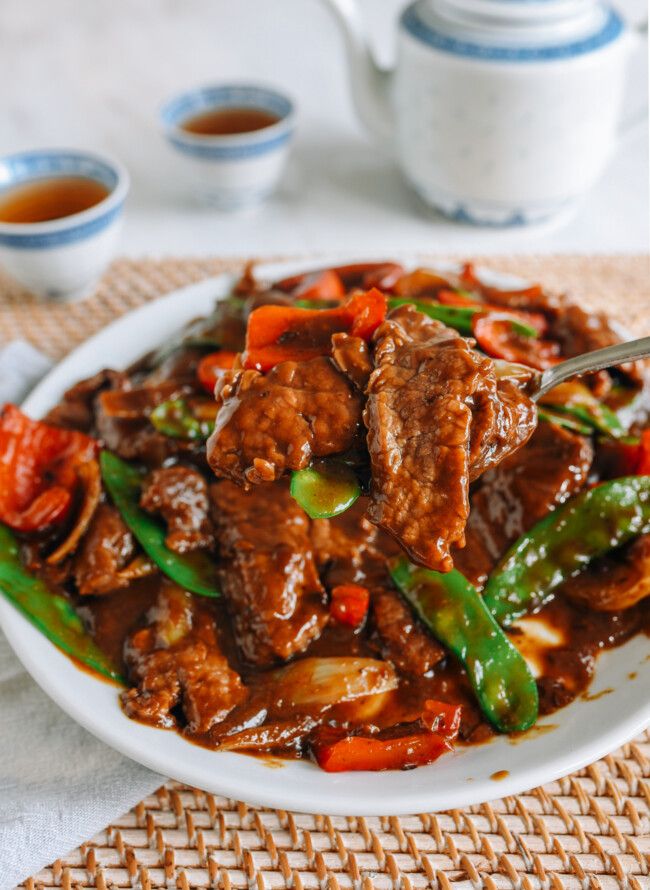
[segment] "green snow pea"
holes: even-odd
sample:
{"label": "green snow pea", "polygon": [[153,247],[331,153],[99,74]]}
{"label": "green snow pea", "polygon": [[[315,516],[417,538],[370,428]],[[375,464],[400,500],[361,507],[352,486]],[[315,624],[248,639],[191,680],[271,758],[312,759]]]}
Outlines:
{"label": "green snow pea", "polygon": [[216,584],[216,566],[207,554],[201,551],[188,554],[176,554],[165,545],[165,531],[160,522],[142,509],[139,504],[141,490],[145,472],[129,464],[110,452],[104,450],[100,455],[100,465],[103,482],[124,521],[147,554],[163,573],[183,588],[196,594],[211,597],[221,596]]}
{"label": "green snow pea", "polygon": [[315,462],[310,467],[291,473],[290,494],[312,519],[330,518],[346,511],[357,499],[361,492],[357,477],[352,468],[341,461],[333,460]]}
{"label": "green snow pea", "polygon": [[415,566],[403,557],[390,566],[393,581],[435,637],[457,656],[464,666],[483,713],[500,732],[523,731],[534,724],[538,714],[538,693],[536,683],[525,660],[498,625],[486,607],[476,588],[458,570],[442,573]]}
{"label": "green snow pea", "polygon": [[207,439],[211,432],[214,424],[200,420],[193,415],[186,400],[180,398],[164,401],[152,411],[149,418],[154,427],[165,436],[192,440]]}
{"label": "green snow pea", "polygon": [[11,603],[24,614],[26,618],[60,649],[96,672],[114,680],[125,683],[118,669],[99,648],[86,631],[81,620],[72,605],[66,597],[50,590],[46,583],[26,570],[20,560],[18,541],[10,529],[0,523],[0,589]]}
{"label": "green snow pea", "polygon": [[566,580],[580,573],[596,558],[642,534],[650,532],[650,476],[629,476],[606,482],[579,494],[546,516],[515,542],[490,575],[484,591],[484,603],[500,624],[507,625],[524,615],[541,607],[553,597],[554,590]]}
{"label": "green snow pea", "polygon": [[[390,309],[403,305],[412,304],[419,311],[431,318],[435,319],[456,330],[460,333],[468,336],[472,336],[472,320],[475,315],[486,310],[479,307],[468,307],[454,306],[433,302],[418,301],[411,298],[389,298],[388,303]],[[513,317],[512,325],[518,333],[535,339],[539,336],[538,331],[518,318]],[[503,310],[506,315],[507,310]]]}

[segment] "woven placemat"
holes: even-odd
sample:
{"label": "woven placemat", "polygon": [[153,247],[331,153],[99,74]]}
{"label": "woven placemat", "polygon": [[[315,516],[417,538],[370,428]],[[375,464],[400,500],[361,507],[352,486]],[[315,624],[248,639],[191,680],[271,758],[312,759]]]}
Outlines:
{"label": "woven placemat", "polygon": [[[244,261],[236,259],[172,259],[162,260],[117,260],[112,265],[93,296],[81,302],[66,304],[43,302],[0,274],[0,342],[19,337],[26,339],[54,358],[60,358],[93,333],[118,316],[149,300],[180,287],[220,273],[240,270]],[[515,273],[534,281],[541,280],[549,289],[570,293],[573,299],[606,311],[629,325],[650,326],[650,259],[647,255],[594,257],[529,255],[525,256],[476,257],[477,262],[501,271]]]}
{"label": "woven placemat", "polygon": [[[446,813],[381,818],[313,816],[251,807],[170,781],[92,839],[25,882],[25,888],[73,887],[180,888],[201,887],[304,890],[412,890],[427,886],[443,890],[611,890],[650,890],[650,732],[584,770],[525,794]],[[156,296],[211,275],[240,268],[239,260],[171,260],[161,261],[115,261],[96,293],[83,303],[63,306],[42,303],[0,277],[0,340],[22,337],[57,359],[111,319]],[[646,256],[615,257],[525,256],[481,258],[483,264],[542,282],[551,289],[568,292],[576,300],[607,311],[639,332],[650,330],[650,258]]]}

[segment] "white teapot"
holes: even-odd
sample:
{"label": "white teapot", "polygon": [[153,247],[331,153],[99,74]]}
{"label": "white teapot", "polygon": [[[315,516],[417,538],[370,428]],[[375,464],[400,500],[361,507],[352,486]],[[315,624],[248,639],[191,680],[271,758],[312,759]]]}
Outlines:
{"label": "white teapot", "polygon": [[334,11],[345,35],[354,102],[363,123],[383,142],[390,143],[405,178],[428,204],[457,220],[490,225],[511,225],[538,222],[574,205],[599,177],[615,144],[627,56],[635,38],[614,9],[596,0],[417,0],[404,11],[400,20],[396,71],[387,73],[376,67],[368,48],[355,0],[325,0]]}

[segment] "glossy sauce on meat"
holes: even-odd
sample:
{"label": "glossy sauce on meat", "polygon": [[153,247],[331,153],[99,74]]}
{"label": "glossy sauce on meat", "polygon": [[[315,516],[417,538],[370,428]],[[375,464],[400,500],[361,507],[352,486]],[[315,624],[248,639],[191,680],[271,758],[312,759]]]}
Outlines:
{"label": "glossy sauce on meat", "polygon": [[[206,348],[195,345],[213,329],[195,322],[189,340],[157,363],[147,359],[127,372],[104,371],[72,388],[48,421],[98,435],[110,449],[147,469],[140,505],[166,527],[168,548],[177,553],[210,552],[217,561],[222,597],[216,600],[195,596],[171,583],[146,560],[108,497],[103,499],[76,554],[55,568],[42,560],[57,541],[25,544],[24,562],[70,596],[95,640],[127,673],[130,685],[121,698],[129,717],[178,731],[204,746],[305,757],[309,735],[322,720],[377,731],[417,720],[429,698],[463,705],[460,740],[476,744],[493,736],[461,667],[412,612],[391,581],[386,561],[400,553],[405,528],[420,527],[411,555],[453,563],[480,589],[499,558],[519,535],[603,473],[605,449],[588,437],[536,419],[517,389],[455,333],[408,307],[399,307],[377,331],[372,344],[339,331],[334,337],[332,355],[303,363],[285,362],[266,374],[237,368],[223,375],[217,397],[224,408],[208,446],[208,461],[220,471],[216,480],[204,456],[205,444],[163,436],[149,421],[151,410],[170,398],[200,397],[195,369]],[[509,636],[536,667],[542,714],[548,714],[586,692],[599,653],[650,627],[650,598],[646,598],[650,547],[645,536],[595,563],[570,583],[534,618],[552,629],[558,642],[549,646],[515,627]],[[350,510],[335,519],[310,520],[289,493],[286,472],[308,466],[312,458],[353,451],[367,431],[374,481]],[[325,704],[310,699],[315,659],[357,658],[360,665],[385,665],[384,692]],[[535,299],[535,307],[546,312],[557,336],[600,345],[613,335],[603,321]],[[354,583],[370,590],[370,609],[359,627],[333,621],[328,604],[333,587]],[[423,456],[431,474],[450,482],[438,503],[421,493]],[[288,303],[284,285],[266,294],[248,281],[246,310],[266,302]],[[242,317],[232,305],[228,314],[229,348],[241,349]],[[636,366],[625,371],[635,381],[642,372]],[[420,553],[421,540],[429,540],[430,553]]]}

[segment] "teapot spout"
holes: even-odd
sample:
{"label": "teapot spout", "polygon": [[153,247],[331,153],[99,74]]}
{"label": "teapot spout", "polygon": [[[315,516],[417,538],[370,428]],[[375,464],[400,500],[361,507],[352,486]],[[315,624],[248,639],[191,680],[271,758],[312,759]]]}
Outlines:
{"label": "teapot spout", "polygon": [[323,0],[332,11],[344,38],[352,96],[355,108],[361,121],[370,134],[379,141],[389,145],[392,141],[392,112],[389,96],[389,84],[391,72],[380,69],[373,57],[367,41],[364,26],[356,0]]}

